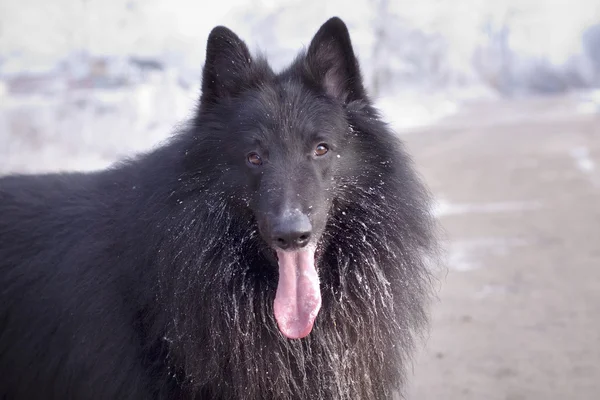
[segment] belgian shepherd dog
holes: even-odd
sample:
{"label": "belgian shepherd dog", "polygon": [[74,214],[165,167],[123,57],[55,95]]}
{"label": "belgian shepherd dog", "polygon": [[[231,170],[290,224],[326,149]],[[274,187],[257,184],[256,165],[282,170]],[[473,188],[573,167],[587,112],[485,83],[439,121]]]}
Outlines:
{"label": "belgian shepherd dog", "polygon": [[400,140],[382,121],[366,93],[346,25],[337,17],[322,25],[305,51],[285,70],[275,74],[263,57],[253,57],[239,36],[223,26],[215,27],[209,35],[199,105],[189,123],[162,146],[98,172],[6,176],[0,179],[0,395],[1,399],[388,399],[401,393],[413,349],[427,322],[427,309],[432,290],[427,260],[436,253],[436,226],[430,211],[430,198]]}

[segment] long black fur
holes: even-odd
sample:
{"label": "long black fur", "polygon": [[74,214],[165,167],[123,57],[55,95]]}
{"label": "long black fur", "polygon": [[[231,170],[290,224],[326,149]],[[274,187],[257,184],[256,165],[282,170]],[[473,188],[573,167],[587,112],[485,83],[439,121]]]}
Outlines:
{"label": "long black fur", "polygon": [[[430,213],[429,197],[399,139],[382,123],[365,92],[345,24],[335,17],[322,26],[310,46],[287,70],[275,75],[264,59],[252,59],[245,44],[227,28],[217,27],[210,35],[199,110],[189,126],[160,148],[100,172],[0,177],[0,398],[8,399],[387,399],[403,389],[406,369],[418,335],[427,324],[426,308],[431,289],[426,259],[436,254],[435,225]],[[287,340],[279,331],[272,313],[278,269],[268,243],[262,238],[256,209],[266,196],[292,180],[304,198],[313,198],[322,218],[317,265],[321,279],[322,307],[310,336],[300,340]],[[264,134],[275,166],[275,148],[286,154],[282,161],[288,162],[302,132],[324,131],[335,145],[326,164],[310,164],[305,171],[273,167],[271,178],[245,169],[244,137]],[[304,178],[314,169],[314,178]]]}

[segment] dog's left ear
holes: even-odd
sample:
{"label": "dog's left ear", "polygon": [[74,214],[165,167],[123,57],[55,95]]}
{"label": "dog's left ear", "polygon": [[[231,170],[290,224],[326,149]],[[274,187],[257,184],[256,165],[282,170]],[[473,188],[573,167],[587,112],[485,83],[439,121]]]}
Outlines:
{"label": "dog's left ear", "polygon": [[327,94],[345,103],[364,98],[365,93],[358,63],[353,50],[348,30],[344,22],[339,17],[333,17],[323,24],[312,40],[306,55],[306,65],[311,78],[324,88]]}

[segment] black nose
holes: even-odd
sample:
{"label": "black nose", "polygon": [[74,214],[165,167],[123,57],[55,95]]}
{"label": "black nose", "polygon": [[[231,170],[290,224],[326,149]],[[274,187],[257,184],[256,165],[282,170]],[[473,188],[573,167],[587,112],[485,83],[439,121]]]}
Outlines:
{"label": "black nose", "polygon": [[281,249],[285,250],[304,247],[309,243],[312,233],[312,226],[307,216],[303,214],[297,214],[292,217],[284,218],[279,218],[277,222],[274,225],[271,234],[273,245]]}

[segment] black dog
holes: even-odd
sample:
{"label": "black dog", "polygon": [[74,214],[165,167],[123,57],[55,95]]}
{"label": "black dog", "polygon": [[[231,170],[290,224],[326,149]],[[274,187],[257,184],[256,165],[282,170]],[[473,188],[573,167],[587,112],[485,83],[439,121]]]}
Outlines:
{"label": "black dog", "polygon": [[425,259],[436,251],[435,224],[429,212],[429,198],[399,140],[379,118],[367,96],[345,24],[333,17],[320,28],[307,50],[286,70],[276,75],[262,58],[252,58],[246,45],[230,30],[218,26],[209,35],[200,106],[190,126],[157,150],[98,173],[1,177],[0,183],[0,398],[12,399],[385,399],[401,391],[406,366],[417,335],[427,322],[425,309],[431,290]]}

